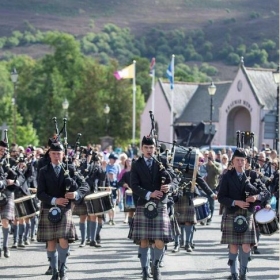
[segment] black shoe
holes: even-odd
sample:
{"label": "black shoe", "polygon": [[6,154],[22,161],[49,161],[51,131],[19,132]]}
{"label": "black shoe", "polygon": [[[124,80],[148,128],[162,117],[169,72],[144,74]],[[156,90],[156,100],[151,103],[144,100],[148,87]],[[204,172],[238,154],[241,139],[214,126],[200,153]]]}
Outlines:
{"label": "black shoe", "polygon": [[245,273],[244,275],[240,275],[240,276],[239,280],[249,280],[249,279],[246,275]]}
{"label": "black shoe", "polygon": [[4,253],[4,257],[7,258],[11,257],[10,256],[10,252],[7,247],[4,247],[3,249]]}
{"label": "black shoe", "polygon": [[2,256],[2,250],[0,248],[0,259]]}
{"label": "black shoe", "polygon": [[49,280],[59,280],[59,275],[58,271],[52,271],[52,272],[51,276],[52,274],[52,278]]}
{"label": "black shoe", "polygon": [[185,250],[188,252],[192,252],[193,251],[190,245],[191,244],[188,244],[185,246]]}
{"label": "black shoe", "polygon": [[255,254],[261,254],[256,245],[255,247],[254,245],[252,253]]}
{"label": "black shoe", "polygon": [[101,239],[100,234],[97,234],[96,237],[96,241],[99,245],[101,243]]}
{"label": "black shoe", "polygon": [[155,280],[159,280],[163,279],[161,277],[161,273],[159,267],[159,261],[156,261],[154,266],[153,267],[153,279]]}
{"label": "black shoe", "polygon": [[90,246],[100,248],[98,247],[103,247],[95,241],[91,241],[90,244]]}
{"label": "black shoe", "polygon": [[175,253],[179,251],[180,250],[179,245],[175,243],[174,248],[172,251],[172,253]]}
{"label": "black shoe", "polygon": [[11,248],[17,248],[18,247],[18,243],[16,242],[14,242]]}
{"label": "black shoe", "polygon": [[202,221],[203,222],[199,222],[201,223],[199,224],[204,226],[205,224],[206,223]]}
{"label": "black shoe", "polygon": [[211,219],[207,219],[206,225],[210,225],[212,221]]}
{"label": "black shoe", "polygon": [[24,241],[19,241],[18,246],[18,247],[23,248],[25,248],[25,246],[23,242]]}
{"label": "black shoe", "polygon": [[62,264],[59,272],[60,280],[68,280],[67,274],[66,271],[67,273],[67,268],[63,262]]}
{"label": "black shoe", "polygon": [[47,272],[46,270],[45,275],[52,275],[52,270],[51,266],[49,266]]}
{"label": "black shoe", "polygon": [[196,244],[192,243],[190,245],[192,249],[195,249],[195,245]]}
{"label": "black shoe", "polygon": [[142,269],[142,280],[148,280],[149,276],[148,269],[149,268],[145,267],[143,268]]}
{"label": "black shoe", "polygon": [[233,274],[235,273],[232,274],[226,279],[231,280],[238,280],[239,278],[238,279],[238,274]]}
{"label": "black shoe", "polygon": [[80,243],[79,247],[85,247],[86,243],[85,241],[81,241],[81,245]]}

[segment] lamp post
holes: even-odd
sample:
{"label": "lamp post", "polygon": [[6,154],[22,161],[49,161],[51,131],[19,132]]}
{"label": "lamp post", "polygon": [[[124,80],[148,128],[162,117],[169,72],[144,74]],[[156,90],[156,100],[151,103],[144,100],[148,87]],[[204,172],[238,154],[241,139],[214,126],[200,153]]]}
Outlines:
{"label": "lamp post", "polygon": [[16,137],[17,127],[16,118],[17,110],[16,93],[16,86],[18,78],[18,72],[17,74],[16,68],[14,68],[10,75],[11,75],[11,81],[12,79],[14,89],[12,101],[13,109],[13,114],[14,130],[14,143],[16,143]]}
{"label": "lamp post", "polygon": [[68,113],[69,103],[67,99],[68,98],[65,98],[62,104],[63,109],[65,112],[65,117],[68,118]]}
{"label": "lamp post", "polygon": [[213,96],[215,95],[216,91],[216,87],[213,82],[212,80],[210,87],[209,85],[208,88],[208,92],[210,96],[210,126],[209,131],[210,137],[209,150],[211,150],[211,144],[212,138],[211,140],[212,130],[212,125],[213,109]]}
{"label": "lamp post", "polygon": [[104,108],[104,113],[106,116],[106,135],[108,135],[108,129],[109,123],[109,119],[108,115],[110,111],[110,108],[108,104],[106,104]]}
{"label": "lamp post", "polygon": [[279,156],[279,86],[280,80],[279,65],[277,69],[277,70],[273,72],[273,76],[274,80],[277,85],[276,105],[276,111],[275,128],[275,148]]}

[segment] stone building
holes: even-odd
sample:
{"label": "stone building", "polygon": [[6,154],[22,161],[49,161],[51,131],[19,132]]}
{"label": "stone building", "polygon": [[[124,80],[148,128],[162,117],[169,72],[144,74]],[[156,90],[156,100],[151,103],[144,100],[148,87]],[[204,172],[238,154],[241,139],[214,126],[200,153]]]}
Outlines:
{"label": "stone building", "polygon": [[[271,69],[249,68],[245,67],[242,60],[233,81],[215,82],[216,90],[215,95],[212,96],[213,107],[212,116],[212,128],[210,125],[210,103],[211,99],[208,93],[208,88],[209,84],[203,83],[198,84],[190,83],[176,82],[172,91],[168,82],[164,82],[160,79],[156,82],[154,93],[154,101],[152,94],[148,100],[141,116],[141,136],[146,135],[151,131],[151,124],[149,112],[152,108],[152,103],[154,102],[154,115],[159,140],[168,143],[176,140],[184,146],[195,146],[199,147],[204,144],[208,145],[211,140],[211,145],[236,145],[236,130],[254,133],[254,144],[258,149],[264,141],[266,143],[275,148],[276,129],[277,123],[275,123],[277,112],[277,86],[273,78],[273,72],[276,71]],[[173,122],[172,124],[171,110],[173,113]],[[244,144],[249,145],[247,138]],[[172,104],[172,93],[173,95],[173,107]]]}

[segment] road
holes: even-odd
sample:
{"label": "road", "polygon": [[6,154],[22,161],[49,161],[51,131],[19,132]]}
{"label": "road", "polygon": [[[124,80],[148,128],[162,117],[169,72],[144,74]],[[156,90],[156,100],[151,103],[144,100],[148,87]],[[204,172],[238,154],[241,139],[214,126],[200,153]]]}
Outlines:
{"label": "road", "polygon": [[[73,280],[90,279],[118,279],[142,279],[141,274],[140,263],[137,257],[137,246],[127,239],[128,225],[123,223],[123,213],[117,211],[116,216],[116,226],[110,226],[106,223],[102,230],[102,248],[98,248],[87,246],[83,248],[79,248],[79,241],[71,245],[71,253],[68,264],[69,272],[69,279]],[[196,245],[195,249],[192,253],[188,253],[183,249],[179,252],[175,254],[171,252],[174,244],[169,244],[164,261],[166,266],[161,269],[164,280],[187,279],[191,280],[200,279],[227,279],[230,273],[227,264],[227,250],[226,246],[220,244],[221,235],[220,228],[220,216],[218,216],[218,203],[217,203],[214,217],[211,225],[205,226],[197,225],[197,231],[195,232],[194,241]],[[33,242],[32,244],[23,249],[11,249],[11,257],[7,259],[2,256],[0,259],[0,279],[25,279],[48,280],[52,277],[44,275],[47,268],[47,259],[44,244]],[[259,244],[260,255],[252,255],[252,260],[249,264],[249,270],[248,275],[251,280],[265,280],[280,279],[279,274],[279,231],[271,236],[261,236],[260,246]],[[78,226],[78,218],[75,216],[75,221]],[[10,234],[10,246],[12,243],[12,237]]]}

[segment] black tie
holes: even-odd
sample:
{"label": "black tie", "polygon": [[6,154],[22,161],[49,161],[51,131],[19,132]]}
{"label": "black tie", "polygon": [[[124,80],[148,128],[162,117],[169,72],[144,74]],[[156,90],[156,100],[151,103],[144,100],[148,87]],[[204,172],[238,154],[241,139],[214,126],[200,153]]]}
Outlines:
{"label": "black tie", "polygon": [[239,179],[242,183],[243,176],[243,173],[239,173],[241,174],[238,174]]}
{"label": "black tie", "polygon": [[57,177],[59,176],[60,170],[60,166],[56,165],[54,169]]}
{"label": "black tie", "polygon": [[150,170],[151,170],[152,164],[152,159],[150,158],[148,159],[147,159],[146,163],[149,169]]}

